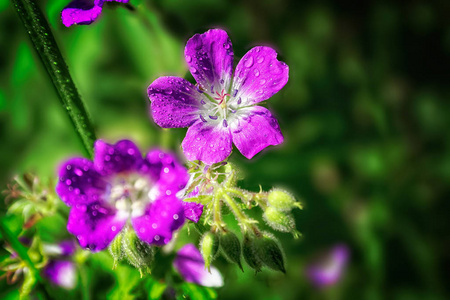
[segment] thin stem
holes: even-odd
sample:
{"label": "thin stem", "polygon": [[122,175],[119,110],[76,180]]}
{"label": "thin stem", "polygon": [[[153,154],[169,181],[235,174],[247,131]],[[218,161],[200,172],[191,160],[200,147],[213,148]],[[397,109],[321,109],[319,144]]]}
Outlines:
{"label": "thin stem", "polygon": [[249,229],[253,230],[255,233],[259,231],[255,225],[253,224],[257,222],[257,221],[247,217],[241,210],[236,202],[224,191],[220,191],[218,194],[222,197],[233,212],[233,213],[238,221],[243,231],[247,231]]}
{"label": "thin stem", "polygon": [[71,119],[74,128],[80,138],[89,157],[92,158],[93,152],[93,147],[96,137],[93,127],[80,95],[77,90],[75,85],[46,19],[35,0],[11,0],[25,28],[28,33],[33,45],[41,60],[58,94],[62,104]]}

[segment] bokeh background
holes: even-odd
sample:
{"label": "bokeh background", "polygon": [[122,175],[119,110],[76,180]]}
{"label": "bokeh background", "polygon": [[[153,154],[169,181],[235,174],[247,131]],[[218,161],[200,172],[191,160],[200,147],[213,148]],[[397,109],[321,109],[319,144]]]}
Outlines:
{"label": "bokeh background", "polygon": [[[123,138],[133,138],[143,151],[156,144],[181,153],[180,146],[186,129],[160,130],[149,119],[147,86],[161,75],[189,76],[183,57],[185,42],[194,34],[218,27],[227,30],[233,44],[236,62],[254,45],[271,45],[290,67],[289,83],[266,103],[278,118],[286,141],[279,147],[270,147],[250,162],[235,151],[230,160],[237,164],[246,176],[240,186],[254,191],[279,186],[291,191],[303,203],[306,209],[294,211],[297,227],[304,237],[295,241],[290,234],[277,234],[283,245],[287,260],[287,275],[266,270],[256,276],[248,267],[244,273],[220,258],[216,263],[225,278],[225,287],[218,290],[219,299],[445,299],[449,297],[450,255],[450,140],[448,132],[450,125],[450,4],[446,1],[311,1],[279,0],[275,1],[173,0],[131,1],[134,11],[122,5],[106,4],[100,19],[91,25],[66,28],[60,22],[60,11],[70,1],[62,0],[39,1],[94,122],[98,136],[110,142]],[[12,5],[7,0],[0,0],[0,185],[3,190],[13,175],[32,170],[41,177],[54,177],[58,164],[69,156],[82,155],[82,147]],[[346,244],[351,252],[348,266],[339,283],[325,289],[316,289],[305,276],[305,266],[315,257],[337,244]],[[100,255],[91,262],[96,269],[90,276],[94,298],[106,295],[118,296],[111,292],[116,284],[135,278],[134,270],[123,267],[121,275],[112,274],[108,255]],[[14,289],[2,280],[0,287],[5,293]],[[78,297],[76,291],[66,297]]]}

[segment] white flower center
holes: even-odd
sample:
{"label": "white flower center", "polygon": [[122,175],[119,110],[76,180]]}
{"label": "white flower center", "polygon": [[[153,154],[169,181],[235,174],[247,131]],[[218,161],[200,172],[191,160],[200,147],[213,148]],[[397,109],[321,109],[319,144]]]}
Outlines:
{"label": "white flower center", "polygon": [[141,175],[135,174],[120,174],[113,177],[107,190],[105,195],[105,199],[108,199],[108,202],[115,206],[119,213],[121,215],[125,218],[132,217],[132,218],[144,215],[146,206],[156,199],[158,191],[155,186],[151,181],[151,180]]}

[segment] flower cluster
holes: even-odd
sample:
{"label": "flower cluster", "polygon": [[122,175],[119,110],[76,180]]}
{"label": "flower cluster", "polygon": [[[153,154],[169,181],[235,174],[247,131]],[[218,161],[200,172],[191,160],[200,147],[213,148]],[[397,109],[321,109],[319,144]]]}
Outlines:
{"label": "flower cluster", "polygon": [[133,227],[139,239],[153,245],[165,245],[172,239],[172,233],[183,225],[185,218],[185,207],[188,211],[188,216],[192,214],[175,195],[184,188],[188,180],[188,175],[185,168],[177,161],[174,155],[158,150],[152,150],[143,158],[138,148],[130,140],[122,140],[113,145],[98,140],[95,144],[95,156],[93,161],[83,158],[72,158],[62,165],[59,172],[59,180],[56,190],[62,201],[72,207],[70,213],[67,227],[68,231],[77,237],[82,247],[95,251],[99,251],[107,247],[116,236],[125,227]]}
{"label": "flower cluster", "polygon": [[190,161],[199,160],[207,164],[222,162],[230,155],[233,143],[246,158],[251,158],[269,145],[277,145],[283,142],[283,137],[278,123],[269,110],[256,104],[266,100],[279,91],[288,81],[288,66],[283,62],[277,60],[277,53],[270,47],[255,47],[245,54],[238,64],[232,76],[234,54],[231,42],[226,32],[219,29],[213,29],[201,34],[196,34],[187,43],[185,50],[185,58],[191,73],[197,82],[197,86],[180,77],[160,77],[149,86],[148,93],[151,103],[151,110],[155,123],[164,128],[190,127],[182,144],[184,153]]}

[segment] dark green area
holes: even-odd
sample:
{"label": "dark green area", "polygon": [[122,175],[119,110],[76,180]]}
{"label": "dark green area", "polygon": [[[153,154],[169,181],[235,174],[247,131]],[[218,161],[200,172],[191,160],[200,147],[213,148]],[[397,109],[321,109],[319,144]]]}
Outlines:
{"label": "dark green area", "polygon": [[[450,140],[447,131],[450,126],[450,7],[446,1],[415,1],[407,3],[392,3],[385,1],[320,1],[320,3],[291,0],[266,1],[180,0],[131,1],[135,10],[107,3],[100,19],[92,25],[66,28],[60,22],[59,13],[69,0],[47,0],[40,3],[94,124],[98,137],[113,142],[122,138],[131,138],[144,150],[156,144],[179,152],[186,129],[163,131],[155,126],[149,118],[146,88],[157,77],[168,74],[186,76],[187,70],[183,58],[184,43],[195,33],[218,27],[226,29],[232,39],[236,62],[254,45],[272,45],[290,68],[290,79],[285,88],[265,103],[278,117],[286,142],[278,147],[270,147],[249,162],[235,149],[231,160],[240,166],[245,177],[241,186],[258,192],[260,183],[265,191],[274,186],[286,188],[304,202],[305,210],[294,210],[297,227],[304,237],[294,241],[291,235],[276,233],[286,255],[286,275],[265,269],[257,275],[246,265],[244,271],[220,258],[214,262],[225,277],[225,287],[217,291],[220,299],[442,299],[449,298],[448,275],[450,268],[449,202],[450,186]],[[2,145],[0,159],[0,185],[3,189],[14,174],[33,171],[43,177],[54,176],[59,163],[70,156],[83,154],[83,148],[36,53],[12,5],[0,0],[0,137]],[[124,299],[129,295],[140,295],[151,287],[160,288],[161,281],[139,280],[139,272],[124,265],[111,272],[112,261],[106,253],[92,256],[80,266],[81,282],[91,282],[73,292],[50,290],[49,294],[57,298],[74,299],[91,292],[92,300],[106,297]],[[316,255],[338,243],[346,243],[351,249],[350,264],[341,282],[329,290],[315,290],[304,276],[304,266]],[[182,292],[193,295],[214,293],[183,284]],[[17,287],[6,285],[4,279],[0,284],[0,291],[11,291],[10,297],[17,296]],[[42,224],[42,234],[50,234],[54,228],[46,222]],[[155,258],[164,261],[164,256],[158,252]],[[130,289],[135,284],[139,292]]]}

